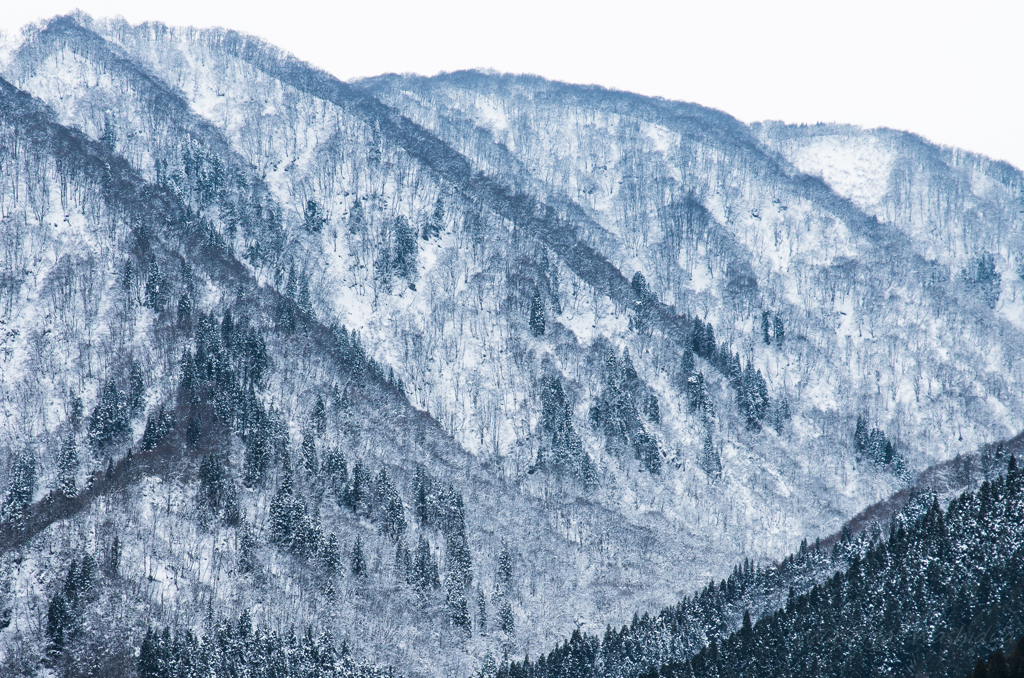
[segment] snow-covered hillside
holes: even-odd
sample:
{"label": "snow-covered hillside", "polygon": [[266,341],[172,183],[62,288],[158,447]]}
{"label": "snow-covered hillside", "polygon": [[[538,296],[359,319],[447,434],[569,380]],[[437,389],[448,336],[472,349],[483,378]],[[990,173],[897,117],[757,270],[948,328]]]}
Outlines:
{"label": "snow-covered hillside", "polygon": [[[745,125],[716,110],[535,78],[466,72],[428,78],[389,76],[347,84],[239,33],[61,17],[4,44],[0,192],[4,253],[0,302],[6,535],[21,535],[0,549],[13,597],[11,626],[0,632],[0,653],[41,651],[48,607],[72,558],[109,553],[116,535],[121,563],[92,604],[91,629],[129,634],[138,618],[197,631],[247,610],[254,623],[282,632],[314,622],[346,641],[358,661],[416,675],[468,674],[487,656],[541,652],[576,627],[595,632],[664,606],[745,559],[770,563],[904,486],[919,471],[1024,429],[1024,288],[1021,278],[1023,176],[1010,167],[888,130]],[[436,587],[405,571],[439,566]],[[121,409],[113,429],[100,420]]]}

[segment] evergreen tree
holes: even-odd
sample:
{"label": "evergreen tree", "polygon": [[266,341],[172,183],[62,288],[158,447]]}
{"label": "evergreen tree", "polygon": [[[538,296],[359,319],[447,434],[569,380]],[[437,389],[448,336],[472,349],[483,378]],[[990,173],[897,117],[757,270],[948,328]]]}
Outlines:
{"label": "evergreen tree", "polygon": [[72,390],[70,401],[70,412],[68,420],[68,424],[72,433],[77,433],[81,428],[84,412],[84,406],[81,398]]}
{"label": "evergreen tree", "polygon": [[424,240],[429,240],[440,235],[443,231],[445,227],[445,211],[443,198],[439,196],[435,203],[434,209],[431,216],[424,225],[422,231],[422,236]]}
{"label": "evergreen tree", "polygon": [[260,410],[255,417],[251,432],[245,439],[245,454],[244,461],[245,475],[244,481],[247,487],[257,487],[263,484],[273,453],[270,438],[271,434],[270,430],[271,424]]}
{"label": "evergreen tree", "polygon": [[99,139],[100,143],[111,153],[115,153],[117,144],[117,134],[115,125],[109,112],[104,114],[104,126],[103,131]]}
{"label": "evergreen tree", "polygon": [[361,235],[366,232],[367,222],[364,208],[360,199],[357,197],[349,213],[348,225],[350,233],[354,235]]}
{"label": "evergreen tree", "polygon": [[304,211],[304,225],[307,232],[314,234],[321,232],[327,220],[326,215],[322,207],[317,201],[311,199],[307,201]]}
{"label": "evergreen tree", "polygon": [[414,491],[414,514],[417,521],[421,526],[432,525],[432,515],[430,498],[432,493],[431,480],[422,466],[418,466],[414,478],[413,493]]}
{"label": "evergreen tree", "polygon": [[380,508],[381,516],[381,531],[394,540],[398,540],[407,528],[404,505],[393,483],[387,478],[387,483],[382,493]]}
{"label": "evergreen tree", "polygon": [[232,522],[237,518],[237,507],[233,484],[228,474],[226,454],[219,451],[212,451],[205,455],[200,465],[199,475],[200,485],[200,491],[198,496],[201,506],[213,514]]}
{"label": "evergreen tree", "polygon": [[987,252],[974,261],[973,277],[971,281],[978,294],[989,308],[994,309],[1000,295],[1001,277],[996,270],[994,256]]}
{"label": "evergreen tree", "polygon": [[368,481],[367,474],[361,462],[356,462],[352,470],[350,483],[346,490],[344,498],[344,504],[352,511],[358,515],[367,515],[368,511]]}
{"label": "evergreen tree", "polygon": [[177,320],[179,327],[186,327],[191,323],[194,306],[191,295],[187,292],[183,291],[179,297],[177,309]]}
{"label": "evergreen tree", "polygon": [[445,580],[446,605],[448,609],[449,624],[465,631],[471,630],[472,623],[466,598],[464,585],[458,577],[450,576]]}
{"label": "evergreen tree", "polygon": [[661,422],[660,408],[657,397],[654,394],[650,394],[645,401],[645,413],[649,422],[657,424]]}
{"label": "evergreen tree", "polygon": [[318,475],[320,468],[316,445],[316,441],[314,435],[308,431],[303,434],[303,441],[301,447],[301,453],[304,467],[310,478],[314,478]]}
{"label": "evergreen tree", "polygon": [[862,416],[858,415],[853,439],[854,441],[854,449],[857,457],[861,458],[867,453],[869,436],[868,428],[866,422]]}
{"label": "evergreen tree", "polygon": [[413,564],[411,554],[404,541],[401,537],[396,541],[395,571],[396,577],[407,582],[411,582],[413,578]]}
{"label": "evergreen tree", "polygon": [[631,316],[629,326],[640,334],[649,334],[652,322],[657,305],[657,299],[651,290],[645,278],[641,272],[637,271],[631,280],[631,286],[635,295],[634,308],[634,314]]}
{"label": "evergreen tree", "polygon": [[714,407],[707,390],[703,374],[699,372],[696,372],[689,377],[687,384],[687,389],[688,403],[691,411],[699,415],[706,421],[714,417]]}
{"label": "evergreen tree", "polygon": [[133,292],[135,277],[134,265],[133,261],[129,256],[122,267],[118,281],[128,309],[131,309],[133,298]]}
{"label": "evergreen tree", "polygon": [[310,416],[310,424],[317,435],[322,437],[326,432],[327,421],[326,404],[322,395],[318,395]]}
{"label": "evergreen tree", "polygon": [[305,519],[306,510],[304,504],[294,496],[292,480],[290,474],[286,473],[285,478],[271,502],[270,509],[270,537],[272,541],[289,550],[297,550],[302,546],[301,533]]}
{"label": "evergreen tree", "polygon": [[771,339],[770,332],[772,328],[772,324],[768,310],[763,310],[761,317],[761,329],[763,341],[766,344],[771,344]]}
{"label": "evergreen tree", "polygon": [[105,576],[109,578],[116,578],[119,574],[119,568],[121,556],[121,543],[119,538],[116,534],[109,548],[106,552],[103,568]]}
{"label": "evergreen tree", "polygon": [[661,469],[661,458],[659,448],[656,439],[641,427],[634,435],[634,439],[633,443],[636,456],[641,462],[646,470],[655,475],[659,474]]}
{"label": "evergreen tree", "polygon": [[422,593],[439,588],[440,582],[437,563],[426,537],[421,530],[413,566],[412,583],[416,590]]}
{"label": "evergreen tree", "polygon": [[701,467],[710,478],[715,479],[721,477],[722,472],[721,459],[718,451],[714,443],[711,431],[706,430],[702,450]]}
{"label": "evergreen tree", "polygon": [[781,435],[787,422],[790,420],[791,416],[788,400],[784,399],[778,402],[773,414],[772,423],[777,434]]}
{"label": "evergreen tree", "polygon": [[163,311],[166,294],[166,288],[163,277],[158,264],[154,259],[150,265],[145,288],[145,306],[152,309],[158,313]]}
{"label": "evergreen tree", "polygon": [[487,603],[484,591],[481,588],[478,592],[477,603],[477,627],[480,633],[486,633],[487,629],[488,616],[487,611]]}
{"label": "evergreen tree", "polygon": [[321,475],[339,503],[344,503],[348,484],[348,471],[346,459],[341,449],[336,446],[331,446],[325,452],[321,471]]}
{"label": "evergreen tree", "polygon": [[460,508],[460,518],[456,527],[446,534],[446,547],[448,579],[455,578],[459,580],[461,588],[468,588],[472,583],[473,577],[471,555],[468,544],[464,521],[461,517],[461,505]]}
{"label": "evergreen tree", "polygon": [[509,600],[503,600],[499,606],[498,615],[498,624],[500,629],[509,637],[515,636],[515,619],[511,604]]}
{"label": "evergreen tree", "polygon": [[126,402],[127,398],[118,388],[115,380],[112,378],[107,380],[101,392],[99,401],[93,411],[89,425],[88,436],[91,444],[98,453],[118,441],[128,434],[130,421],[128,417],[129,410]]}
{"label": "evergreen tree", "polygon": [[241,573],[246,573],[251,572],[255,569],[257,562],[256,543],[255,538],[250,527],[246,522],[242,521],[239,525],[237,530],[238,546],[238,568]]}
{"label": "evergreen tree", "polygon": [[529,313],[529,325],[531,332],[535,337],[539,337],[545,334],[546,324],[544,305],[539,290],[536,290],[532,298]]}
{"label": "evergreen tree", "polygon": [[16,456],[9,472],[8,486],[0,514],[6,519],[18,523],[25,517],[35,495],[37,478],[37,469],[35,455],[30,452],[25,452]]}
{"label": "evergreen tree", "polygon": [[327,575],[331,576],[338,572],[341,565],[341,553],[339,543],[336,535],[332,533],[326,540],[324,544],[317,554],[322,568]]}
{"label": "evergreen tree", "polygon": [[368,571],[363,550],[361,538],[357,536],[351,555],[351,572],[353,576],[360,577],[367,577]]}
{"label": "evergreen tree", "polygon": [[77,491],[76,482],[78,463],[77,444],[73,433],[69,433],[62,444],[57,460],[57,490],[69,497],[75,496]]}
{"label": "evergreen tree", "polygon": [[73,613],[69,608],[66,600],[60,590],[52,597],[48,608],[46,632],[50,642],[51,651],[60,652],[64,650],[68,642],[73,620]]}
{"label": "evergreen tree", "polygon": [[692,375],[695,369],[694,356],[694,352],[691,346],[687,346],[684,351],[681,366],[681,371],[684,379],[688,379],[690,375]]}
{"label": "evergreen tree", "polygon": [[506,543],[503,547],[499,557],[495,580],[496,594],[502,597],[510,596],[514,591],[514,561],[511,553]]}
{"label": "evergreen tree", "polygon": [[411,282],[415,278],[417,262],[418,246],[416,232],[404,216],[400,215],[395,219],[394,255],[393,269],[396,275]]}
{"label": "evergreen tree", "polygon": [[135,417],[141,414],[145,411],[145,385],[142,371],[140,366],[135,360],[131,360],[130,364],[128,382],[128,393],[127,406],[131,417]]}
{"label": "evergreen tree", "polygon": [[780,315],[776,313],[774,316],[773,326],[774,338],[776,345],[781,345],[785,338],[785,330],[784,323]]}

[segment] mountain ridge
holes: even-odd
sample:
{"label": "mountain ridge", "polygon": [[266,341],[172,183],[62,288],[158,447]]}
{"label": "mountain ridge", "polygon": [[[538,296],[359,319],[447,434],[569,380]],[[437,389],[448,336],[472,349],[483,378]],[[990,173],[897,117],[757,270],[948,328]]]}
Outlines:
{"label": "mountain ridge", "polygon": [[[77,482],[146,447],[151,421],[187,473],[138,473],[118,490],[124,510],[102,501],[4,549],[5,564],[38,610],[60,585],[39,554],[107,551],[110,534],[121,534],[128,568],[102,585],[173,576],[172,588],[130,594],[154,618],[199,628],[204,603],[229,620],[251,607],[257,624],[323,617],[360,657],[423,675],[469,672],[488,653],[542,653],[574,626],[596,631],[641,609],[661,609],[744,558],[770,563],[808,537],[828,536],[925,470],[1021,430],[1014,347],[1022,345],[1017,278],[1022,178],[965,153],[929,166],[895,140],[893,168],[878,208],[856,203],[871,175],[813,176],[817,132],[749,126],[713,109],[527,77],[463,73],[343,83],[252,37],[233,32],[94,21],[80,15],[55,20],[31,34],[0,70],[52,109],[51,133],[77,139],[99,159],[101,191],[60,172],[68,150],[25,133],[25,109],[9,109],[4,139],[17,140],[0,158],[0,201],[5,239],[5,392],[7,444],[5,502],[22,502],[26,458],[33,464],[30,503],[68,480],[66,445],[80,445]],[[145,405],[113,448],[95,446],[109,384],[128,384],[131,368],[140,375]],[[248,359],[231,343],[233,318],[267,346],[270,369],[252,396],[232,381]],[[445,588],[420,591],[401,572],[419,537]],[[225,380],[234,405],[211,390],[184,398],[192,361]],[[198,569],[173,536],[179,532],[212,553]],[[855,149],[878,146],[878,130],[842,131]],[[368,580],[332,569],[342,551],[371,573]],[[83,291],[89,274],[103,281],[93,309]],[[500,561],[515,564],[516,591],[502,578]],[[275,451],[261,467],[263,421]],[[947,205],[927,239],[923,230],[939,202]],[[18,630],[32,617],[27,602],[12,615]],[[402,515],[405,537],[393,542],[394,509]],[[25,96],[4,82],[3,105]],[[163,429],[164,405],[177,413],[169,434]],[[362,482],[381,497],[360,504]],[[27,371],[41,368],[43,385],[31,387]],[[363,620],[376,630],[369,640],[355,632]],[[166,509],[145,508],[165,491]],[[102,181],[129,179],[130,191]],[[313,546],[294,545],[306,529]]]}

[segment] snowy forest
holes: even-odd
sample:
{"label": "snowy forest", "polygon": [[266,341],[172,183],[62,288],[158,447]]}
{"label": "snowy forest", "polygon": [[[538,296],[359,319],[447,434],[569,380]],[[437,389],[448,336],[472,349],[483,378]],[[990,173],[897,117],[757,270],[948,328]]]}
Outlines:
{"label": "snowy forest", "polygon": [[98,20],[77,12],[0,35],[0,676],[487,678],[654,678],[919,675],[1017,678],[1024,670],[1024,173],[1007,164],[890,129],[743,122],[715,109],[588,86],[476,71],[342,81],[254,37],[232,31]]}

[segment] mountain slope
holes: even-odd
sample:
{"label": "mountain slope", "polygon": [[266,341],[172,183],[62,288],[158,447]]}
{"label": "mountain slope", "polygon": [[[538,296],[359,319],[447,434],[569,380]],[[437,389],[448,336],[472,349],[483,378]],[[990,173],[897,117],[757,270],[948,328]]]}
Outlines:
{"label": "mountain slope", "polygon": [[[117,535],[123,566],[102,582],[102,606],[129,600],[162,625],[209,634],[245,609],[264,632],[310,622],[346,641],[358,660],[421,676],[470,671],[488,653],[541,653],[575,627],[594,632],[673,602],[741,560],[778,559],[805,538],[830,535],[859,511],[905,486],[914,473],[1020,431],[1022,330],[1016,308],[1022,177],[1017,170],[914,141],[896,143],[890,176],[868,171],[890,132],[850,130],[824,149],[807,130],[743,123],[699,106],[521,77],[468,72],[428,78],[389,76],[348,84],[238,32],[99,22],[78,14],[55,19],[25,33],[4,58],[6,121],[2,161],[5,476],[4,559],[22,596],[4,640],[43,650],[40,616],[66,578],[45,563],[107,553]],[[839,151],[855,156],[851,173],[831,160]],[[113,633],[96,613],[93,638]]]}

